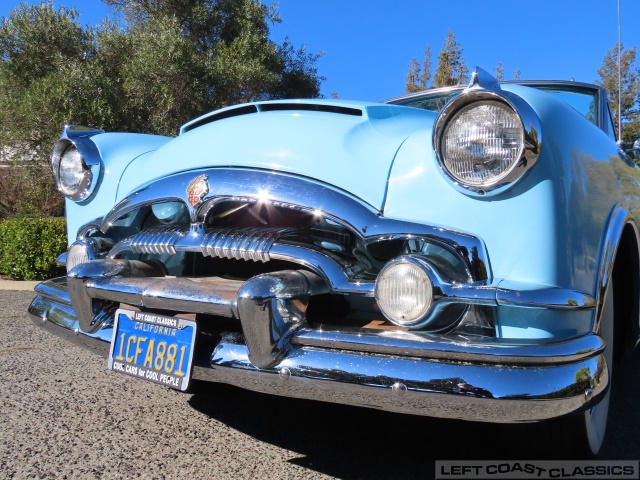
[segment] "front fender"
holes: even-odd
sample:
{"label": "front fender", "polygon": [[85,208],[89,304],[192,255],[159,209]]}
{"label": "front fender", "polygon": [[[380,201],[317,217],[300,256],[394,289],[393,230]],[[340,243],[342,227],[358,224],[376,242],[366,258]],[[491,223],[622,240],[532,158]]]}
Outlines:
{"label": "front fender", "polygon": [[67,226],[68,240],[69,244],[75,240],[78,230],[84,225],[108,212],[115,203],[122,173],[131,162],[156,150],[169,141],[172,137],[142,134],[118,133],[106,133],[93,136],[89,139],[97,146],[101,159],[101,173],[99,183],[96,187],[94,194],[87,200],[79,203],[66,199]]}
{"label": "front fender", "polygon": [[384,211],[384,216],[417,222],[426,222],[468,232],[484,239],[495,278],[566,288],[595,294],[599,247],[603,237],[609,215],[621,195],[619,169],[633,169],[619,159],[617,146],[603,132],[572,108],[542,91],[515,85],[504,86],[524,98],[540,118],[542,143],[540,156],[534,168],[512,188],[500,194],[484,198],[460,193],[449,184],[440,170],[431,144],[432,130],[415,133],[404,143],[397,156],[390,175]]}

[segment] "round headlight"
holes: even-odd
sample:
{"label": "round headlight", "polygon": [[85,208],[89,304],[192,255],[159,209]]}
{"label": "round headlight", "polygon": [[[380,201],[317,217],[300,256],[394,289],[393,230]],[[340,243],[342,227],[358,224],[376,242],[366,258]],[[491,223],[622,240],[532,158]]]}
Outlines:
{"label": "round headlight", "polygon": [[480,188],[490,187],[506,177],[517,167],[524,150],[524,130],[518,114],[506,104],[496,101],[486,101],[468,104],[455,113],[444,129],[441,142],[441,156],[445,169],[454,180],[464,185]]}
{"label": "round headlight", "polygon": [[424,267],[408,258],[402,258],[390,261],[379,273],[375,286],[375,297],[382,312],[390,321],[402,326],[411,326],[424,318],[432,304],[433,294],[433,285]]}
{"label": "round headlight", "polygon": [[91,170],[85,164],[78,150],[73,146],[69,146],[64,152],[61,157],[58,166],[58,176],[59,188],[64,195],[71,197],[82,195],[82,190],[86,189],[91,180]]}

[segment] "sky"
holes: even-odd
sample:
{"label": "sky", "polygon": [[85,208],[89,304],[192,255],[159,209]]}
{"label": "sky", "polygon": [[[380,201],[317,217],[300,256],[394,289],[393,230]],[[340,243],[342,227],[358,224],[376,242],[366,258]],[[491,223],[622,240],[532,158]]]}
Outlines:
{"label": "sky", "polygon": [[[287,35],[295,46],[305,44],[310,52],[325,52],[318,62],[319,74],[327,78],[322,87],[322,93],[328,97],[334,91],[343,99],[378,101],[403,94],[409,62],[415,56],[421,64],[426,44],[431,45],[433,72],[437,63],[437,56],[448,30],[452,30],[463,49],[463,57],[471,71],[476,65],[494,74],[497,63],[502,61],[506,79],[510,79],[514,70],[521,69],[521,79],[557,79],[593,82],[608,50],[615,47],[618,39],[618,0],[537,0],[533,2],[518,0],[405,0],[401,2],[386,0],[279,0],[278,5],[282,23],[271,28],[271,38],[280,44]],[[622,42],[626,48],[640,45],[640,0],[620,0]],[[54,6],[75,7],[80,14],[79,20],[81,24],[97,25],[107,15],[114,17],[115,13],[100,0],[54,0]],[[0,16],[6,16],[21,0],[0,0]]]}

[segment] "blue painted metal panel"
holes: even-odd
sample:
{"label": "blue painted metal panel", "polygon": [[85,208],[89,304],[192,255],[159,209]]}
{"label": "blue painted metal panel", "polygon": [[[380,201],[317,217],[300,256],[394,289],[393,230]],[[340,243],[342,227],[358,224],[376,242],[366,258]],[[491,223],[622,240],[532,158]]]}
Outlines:
{"label": "blue painted metal panel", "polygon": [[438,166],[431,145],[431,130],[414,134],[404,143],[397,156],[389,180],[388,194],[384,211],[385,216],[418,222],[431,222],[444,227],[466,231],[483,239],[486,244],[495,278],[568,288],[594,293],[598,251],[607,218],[616,201],[619,188],[616,175],[617,147],[606,135],[577,112],[551,96],[535,89],[515,85],[503,86],[529,101],[541,120],[543,143],[538,163],[520,183],[502,194],[486,198],[471,197],[457,191],[448,184]]}
{"label": "blue painted metal panel", "polygon": [[323,112],[297,111],[273,111],[250,114],[215,121],[181,135],[152,154],[129,164],[123,175],[118,191],[118,201],[137,190],[142,184],[177,172],[206,167],[246,167],[281,171],[312,178],[347,191],[379,210],[383,206],[388,175],[397,150],[405,139],[413,132],[426,129],[432,124],[435,113],[402,107],[354,103],[348,105],[363,108],[363,117]]}
{"label": "blue painted metal panel", "polygon": [[128,164],[137,158],[155,150],[169,141],[172,137],[139,134],[121,133],[104,133],[90,138],[96,144],[102,159],[102,170],[96,192],[86,201],[79,204],[66,198],[66,208],[68,239],[70,244],[75,240],[78,229],[87,223],[106,214],[115,203],[116,195],[122,174]]}

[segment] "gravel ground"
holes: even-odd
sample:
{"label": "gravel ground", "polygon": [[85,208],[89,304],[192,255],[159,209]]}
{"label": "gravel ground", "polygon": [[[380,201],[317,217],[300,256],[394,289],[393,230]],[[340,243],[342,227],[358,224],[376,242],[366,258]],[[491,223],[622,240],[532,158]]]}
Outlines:
{"label": "gravel ground", "polygon": [[[494,426],[389,414],[383,412],[261,395],[227,386],[196,383],[192,392],[187,394],[107,371],[105,360],[39,330],[25,315],[34,292],[0,291],[0,478],[380,478],[433,478],[435,459],[528,459],[526,451],[512,444],[500,449],[502,430]],[[640,414],[637,409],[640,387],[640,361],[634,358],[634,364],[615,373],[625,380],[614,393],[615,409],[611,415],[610,438],[599,458],[636,460],[640,457]]]}

